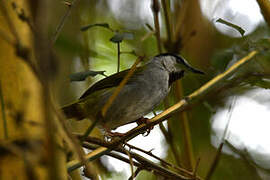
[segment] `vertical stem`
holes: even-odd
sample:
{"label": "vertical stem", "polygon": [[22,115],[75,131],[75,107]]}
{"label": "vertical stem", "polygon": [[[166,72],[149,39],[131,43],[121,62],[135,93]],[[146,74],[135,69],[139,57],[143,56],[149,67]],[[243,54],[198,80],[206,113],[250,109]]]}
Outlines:
{"label": "vertical stem", "polygon": [[170,2],[167,0],[161,0],[162,5],[164,13],[166,27],[168,42],[170,45],[172,42],[172,38],[171,23],[169,13],[170,12],[169,9],[168,4],[166,4]]}
{"label": "vertical stem", "polygon": [[158,14],[160,10],[159,3],[158,5],[158,0],[153,0],[152,8],[154,19],[155,30],[155,34],[157,41],[158,52],[160,53],[162,52],[161,45],[160,31],[160,27]]}
{"label": "vertical stem", "polygon": [[[180,161],[181,163],[181,160],[179,154],[179,153],[176,146],[175,145],[174,140],[173,138],[171,128],[172,130],[172,121],[167,121],[168,125],[168,130],[167,132],[165,128],[162,123],[162,121],[159,125],[160,128],[163,134],[166,139],[166,140],[169,145],[171,150],[176,163],[179,167],[182,167]],[[168,99],[167,97],[164,101],[165,110],[166,109],[170,107],[169,104]]]}
{"label": "vertical stem", "polygon": [[117,42],[117,60],[118,58],[117,65],[117,74],[120,70],[120,42]]}
{"label": "vertical stem", "polygon": [[[184,162],[187,167],[189,170],[193,170],[193,169],[195,162],[192,145],[190,130],[188,120],[187,112],[185,111],[179,113],[179,118],[181,121],[183,129],[184,145],[183,157],[185,157],[187,158],[184,158]],[[176,83],[176,95],[177,99],[179,99],[183,97],[182,86],[180,82],[178,80]]]}
{"label": "vertical stem", "polygon": [[56,29],[52,37],[51,44],[53,45],[56,41],[61,31],[64,26],[64,25],[71,13],[71,11],[74,6],[76,2],[76,0],[73,0],[68,6],[68,8],[64,15],[61,19],[59,24]]}
{"label": "vertical stem", "polygon": [[222,150],[224,143],[222,142],[219,146],[216,154],[214,159],[208,172],[207,173],[206,178],[205,176],[205,180],[207,180],[211,179],[212,176],[219,162]]}
{"label": "vertical stem", "polygon": [[2,118],[3,122],[4,136],[5,139],[8,139],[8,135],[7,124],[5,110],[4,98],[2,90],[1,81],[0,83],[0,98],[1,104]]}

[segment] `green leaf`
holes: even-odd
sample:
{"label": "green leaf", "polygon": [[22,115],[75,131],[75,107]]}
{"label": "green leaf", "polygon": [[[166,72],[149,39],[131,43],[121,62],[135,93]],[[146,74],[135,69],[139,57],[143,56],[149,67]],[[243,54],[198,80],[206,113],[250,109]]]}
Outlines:
{"label": "green leaf", "polygon": [[245,31],[244,29],[239,26],[225,20],[221,18],[219,18],[216,22],[226,25],[238,31],[241,35],[242,37],[244,35]]}
{"label": "green leaf", "polygon": [[105,71],[95,71],[87,70],[89,71],[80,72],[71,74],[69,77],[70,77],[70,81],[83,81],[88,77],[90,76],[93,77],[97,75],[102,75],[106,77],[105,73],[104,75]]}
{"label": "green leaf", "polygon": [[129,40],[134,39],[134,37],[133,33],[127,32],[119,33],[121,32],[116,32],[114,36],[109,40],[114,43],[119,43],[123,41],[124,40]]}
{"label": "green leaf", "polygon": [[101,27],[111,30],[109,31],[113,31],[110,27],[108,23],[95,23],[97,24],[92,24],[81,27],[80,31],[81,29],[81,31],[85,31],[91,28],[96,27]]}

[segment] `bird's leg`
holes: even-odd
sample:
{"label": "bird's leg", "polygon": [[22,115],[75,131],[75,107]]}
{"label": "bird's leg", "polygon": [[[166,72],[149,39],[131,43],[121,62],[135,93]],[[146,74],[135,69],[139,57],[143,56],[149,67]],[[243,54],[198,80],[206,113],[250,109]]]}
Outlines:
{"label": "bird's leg", "polygon": [[[150,122],[148,118],[142,117],[137,120],[136,119],[136,123],[138,124],[138,126],[142,124],[149,124]],[[146,130],[146,134],[143,136],[148,136],[150,132],[154,127],[155,126],[151,126]]]}
{"label": "bird's leg", "polygon": [[106,135],[110,136],[111,137],[121,137],[125,136],[125,133],[115,132],[113,132],[109,130],[110,131],[106,131]]}
{"label": "bird's leg", "polygon": [[109,128],[105,125],[103,125],[103,127],[105,131],[105,136],[108,136],[113,138],[114,137],[121,137],[125,136],[125,133],[113,132],[112,132],[110,128]]}

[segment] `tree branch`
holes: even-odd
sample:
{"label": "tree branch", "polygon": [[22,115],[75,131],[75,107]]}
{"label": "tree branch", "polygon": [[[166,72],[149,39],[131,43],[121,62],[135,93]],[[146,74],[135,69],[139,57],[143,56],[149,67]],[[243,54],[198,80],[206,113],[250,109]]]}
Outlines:
{"label": "tree branch", "polygon": [[64,26],[64,25],[71,13],[71,11],[75,4],[77,0],[74,0],[70,3],[64,3],[68,6],[68,10],[67,8],[66,12],[61,19],[60,22],[56,28],[56,29],[52,37],[51,44],[54,44],[56,41],[61,31]]}
{"label": "tree branch", "polygon": [[[166,177],[173,177],[177,179],[192,179],[193,175],[193,172],[190,172],[185,170],[181,170],[181,174],[179,174],[161,166],[157,164],[152,162],[144,157],[138,154],[133,152],[129,152],[131,157],[137,160],[132,162],[139,162],[142,166],[142,168],[148,170],[152,170]],[[89,137],[86,139],[87,143],[93,143],[101,146],[110,147],[112,143],[108,143],[100,140],[96,138],[89,138]],[[126,155],[126,150],[125,148],[121,146],[118,146],[113,150],[119,152]],[[201,179],[202,178],[197,177],[197,179]]]}

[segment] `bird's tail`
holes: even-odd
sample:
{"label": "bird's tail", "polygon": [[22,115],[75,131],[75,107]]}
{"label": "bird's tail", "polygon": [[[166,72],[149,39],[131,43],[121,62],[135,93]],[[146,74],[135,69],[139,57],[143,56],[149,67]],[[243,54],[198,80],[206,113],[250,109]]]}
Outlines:
{"label": "bird's tail", "polygon": [[74,118],[78,120],[81,120],[85,118],[85,114],[84,114],[80,105],[76,102],[75,103],[69,104],[62,107],[62,111],[63,111],[67,118]]}

